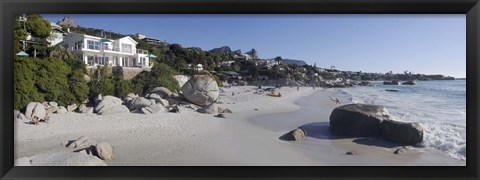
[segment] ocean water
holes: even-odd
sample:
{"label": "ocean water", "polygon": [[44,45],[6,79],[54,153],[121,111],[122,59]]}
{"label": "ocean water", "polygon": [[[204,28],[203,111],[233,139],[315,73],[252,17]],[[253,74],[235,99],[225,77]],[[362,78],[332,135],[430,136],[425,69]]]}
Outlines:
{"label": "ocean water", "polygon": [[[361,86],[352,88],[332,89],[328,89],[328,91],[333,91],[340,100],[342,104],[351,103],[362,103],[380,105],[384,105],[395,120],[406,122],[419,122],[424,129],[424,141],[419,145],[439,150],[446,153],[453,158],[462,160],[466,160],[466,80],[447,80],[445,81],[417,81],[417,85],[385,85],[381,82],[375,82],[373,86]],[[385,89],[396,89],[398,92],[385,91]]]}

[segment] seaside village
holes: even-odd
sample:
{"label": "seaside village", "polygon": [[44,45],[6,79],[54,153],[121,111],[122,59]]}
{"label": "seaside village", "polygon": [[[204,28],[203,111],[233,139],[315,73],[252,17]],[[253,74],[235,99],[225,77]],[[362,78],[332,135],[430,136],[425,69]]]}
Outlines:
{"label": "seaside village", "polygon": [[[282,89],[290,88],[293,92],[304,89],[364,86],[372,86],[371,81],[384,81],[384,85],[415,85],[415,80],[452,79],[441,75],[414,74],[408,71],[402,74],[341,71],[332,66],[328,68],[322,68],[307,64],[300,60],[285,59],[279,56],[271,59],[259,59],[255,48],[243,54],[240,50],[233,51],[227,46],[206,51],[196,48],[184,48],[177,44],[172,44],[143,34],[122,35],[108,31],[81,27],[75,24],[72,18],[66,17],[57,23],[49,22],[37,15],[24,15],[18,17],[17,21],[15,62],[22,65],[15,65],[16,90],[14,118],[34,128],[50,123],[53,114],[77,113],[102,116],[114,114],[120,116],[124,113],[138,113],[146,116],[158,113],[181,113],[186,110],[209,115],[213,118],[227,118],[236,110],[223,107],[226,103],[221,101],[226,97],[234,97],[240,94],[249,94],[275,98],[285,98]],[[390,141],[410,145],[418,144],[423,138],[423,129],[416,123],[404,123],[391,120],[387,110],[381,106],[361,104],[343,104],[337,98],[331,97],[337,107],[330,115],[330,131],[333,135],[353,137],[372,136],[381,136]],[[107,142],[94,142],[85,135],[62,145],[68,148],[84,148],[74,153],[46,157],[64,160],[53,165],[105,165],[104,161],[113,160],[113,147]],[[300,141],[308,136],[304,129],[298,128],[283,135],[281,140]],[[16,160],[16,165],[43,165],[32,163],[32,157],[25,157]],[[42,82],[42,78],[51,78],[48,74],[58,70],[65,73],[48,82]],[[41,63],[30,75],[25,64],[30,62]],[[49,69],[49,62],[55,62],[68,68]],[[59,62],[48,59],[73,57],[76,61]],[[91,156],[90,160],[78,161],[78,154]],[[67,86],[66,90],[48,89],[54,88],[55,83]],[[31,28],[49,28],[48,33],[36,32]],[[228,89],[237,86],[245,86],[246,90],[232,91]],[[409,148],[400,148],[394,153],[405,153]],[[21,79],[22,77],[33,78],[33,82]],[[388,87],[386,91],[397,91]],[[73,97],[66,96],[73,93]],[[64,80],[57,78],[69,78]]]}

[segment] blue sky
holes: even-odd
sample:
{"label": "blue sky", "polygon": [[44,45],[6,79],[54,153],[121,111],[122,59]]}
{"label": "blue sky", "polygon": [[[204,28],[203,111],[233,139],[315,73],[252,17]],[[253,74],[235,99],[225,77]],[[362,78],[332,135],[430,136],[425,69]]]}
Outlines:
{"label": "blue sky", "polygon": [[[178,43],[185,47],[199,47],[206,50],[227,45],[233,50],[241,49],[243,53],[255,47],[260,58],[272,58],[278,56],[291,59],[301,59],[310,64],[316,63],[318,67],[327,67],[334,66],[338,69],[343,70],[384,73],[390,71],[401,73],[406,70],[426,74],[442,74],[457,77],[466,77],[466,19],[464,14],[452,15],[160,15],[78,15],[70,14],[75,23],[83,27],[91,27],[124,34],[140,33],[172,43]],[[43,16],[54,23],[67,16],[63,14],[44,14]]]}

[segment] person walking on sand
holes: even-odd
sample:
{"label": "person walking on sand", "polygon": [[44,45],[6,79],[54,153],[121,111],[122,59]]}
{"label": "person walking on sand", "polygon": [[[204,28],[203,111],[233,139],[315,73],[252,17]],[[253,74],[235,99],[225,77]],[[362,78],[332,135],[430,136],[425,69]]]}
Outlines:
{"label": "person walking on sand", "polygon": [[341,104],[338,98],[335,98],[336,105],[337,104]]}

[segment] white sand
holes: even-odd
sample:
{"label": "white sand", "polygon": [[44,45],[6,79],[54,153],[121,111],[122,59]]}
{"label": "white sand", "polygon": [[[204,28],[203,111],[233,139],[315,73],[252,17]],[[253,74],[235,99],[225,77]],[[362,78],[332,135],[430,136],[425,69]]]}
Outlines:
{"label": "white sand", "polygon": [[[28,157],[45,153],[73,152],[79,149],[68,148],[61,144],[77,139],[81,136],[87,136],[98,142],[108,142],[114,147],[113,161],[105,161],[108,166],[121,166],[204,165],[326,165],[458,165],[465,166],[465,162],[452,159],[438,152],[422,149],[418,150],[423,152],[401,155],[393,154],[394,148],[379,140],[372,141],[363,139],[358,140],[352,139],[331,139],[326,128],[329,116],[335,105],[328,97],[328,91],[303,87],[298,91],[294,88],[285,87],[280,90],[282,97],[270,97],[263,94],[253,94],[255,87],[247,86],[226,88],[219,100],[224,103],[217,106],[231,109],[234,114],[226,114],[227,118],[217,118],[210,114],[201,114],[187,108],[181,108],[179,113],[171,113],[163,112],[150,115],[131,113],[102,116],[94,114],[90,115],[76,113],[58,114],[51,115],[50,122],[35,126],[17,120],[15,126],[15,158]],[[306,125],[310,137],[300,142],[289,142],[278,140],[280,136],[295,128]],[[303,108],[294,102],[298,100],[299,104],[307,104],[314,108]],[[308,98],[315,92],[319,92],[314,94],[316,101],[310,103]],[[359,155],[345,155],[346,151],[356,151]],[[369,143],[376,143],[376,146],[370,146]]]}

